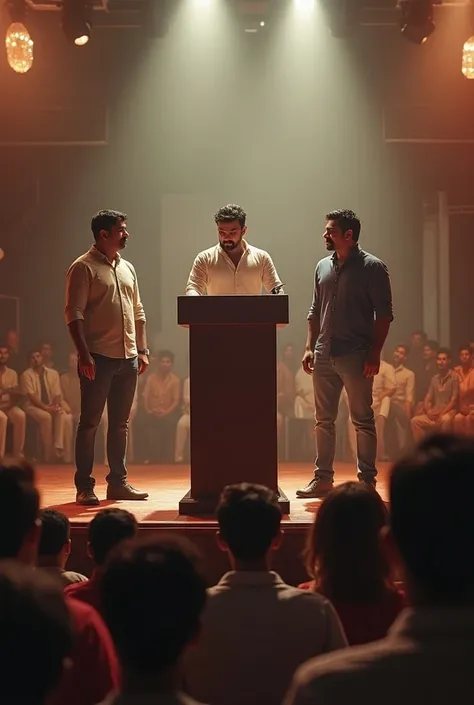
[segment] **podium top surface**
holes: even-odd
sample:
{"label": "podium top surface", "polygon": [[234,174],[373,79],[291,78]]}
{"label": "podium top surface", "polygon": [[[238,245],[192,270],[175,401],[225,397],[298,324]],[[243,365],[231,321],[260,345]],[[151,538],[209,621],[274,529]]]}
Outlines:
{"label": "podium top surface", "polygon": [[178,296],[177,301],[177,312],[178,324],[184,326],[199,325],[284,325],[289,323],[289,299],[287,295],[262,295],[258,296],[248,295],[236,295],[232,296]]}

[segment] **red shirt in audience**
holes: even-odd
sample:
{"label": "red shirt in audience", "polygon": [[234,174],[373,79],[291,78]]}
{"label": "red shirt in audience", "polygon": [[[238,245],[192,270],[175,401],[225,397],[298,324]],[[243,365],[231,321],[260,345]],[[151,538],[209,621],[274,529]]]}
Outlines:
{"label": "red shirt in audience", "polygon": [[[349,645],[358,645],[367,643],[384,638],[398,615],[406,605],[403,593],[397,590],[388,592],[385,600],[376,604],[342,603],[332,600],[333,605],[343,626]],[[299,584],[299,589],[314,590],[314,581]]]}
{"label": "red shirt in audience", "polygon": [[100,581],[100,574],[96,569],[92,574],[90,579],[84,582],[71,584],[65,588],[65,592],[66,596],[90,605],[100,613],[101,609],[100,591],[99,587]]}
{"label": "red shirt in audience", "polygon": [[119,665],[114,646],[107,628],[99,614],[91,607],[74,600],[66,599],[72,615],[75,628],[75,641],[71,658],[72,664],[65,671],[58,687],[48,701],[48,705],[95,705],[100,702],[111,692],[119,688]]}

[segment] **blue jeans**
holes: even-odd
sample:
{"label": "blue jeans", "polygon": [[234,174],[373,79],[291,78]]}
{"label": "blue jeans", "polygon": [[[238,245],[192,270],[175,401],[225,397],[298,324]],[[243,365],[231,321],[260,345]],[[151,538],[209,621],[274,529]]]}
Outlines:
{"label": "blue jeans", "polygon": [[107,457],[110,471],[106,478],[109,485],[120,485],[125,483],[127,475],[126,462],[126,453],[129,417],[137,385],[138,361],[137,357],[127,359],[111,358],[92,353],[96,365],[95,380],[89,380],[80,374],[81,400],[81,413],[76,435],[75,458],[76,464],[75,483],[77,490],[93,489],[95,481],[92,475],[94,460],[94,450],[96,433],[107,401],[108,409]]}
{"label": "blue jeans", "polygon": [[313,384],[315,400],[316,432],[317,455],[315,463],[315,477],[325,481],[332,481],[334,476],[333,464],[335,455],[336,439],[335,423],[337,418],[340,396],[344,386],[347,392],[350,416],[356,432],[358,477],[362,480],[373,481],[377,474],[376,463],[377,443],[374,414],[372,407],[372,395],[373,379],[364,377],[363,371],[367,353],[364,349],[349,354],[327,359],[315,357],[315,363],[313,375]]}

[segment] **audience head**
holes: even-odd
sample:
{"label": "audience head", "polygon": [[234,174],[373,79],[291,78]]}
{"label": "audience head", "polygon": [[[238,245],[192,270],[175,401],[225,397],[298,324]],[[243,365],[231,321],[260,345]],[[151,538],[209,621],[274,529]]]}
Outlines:
{"label": "audience head", "polygon": [[[390,499],[391,533],[406,572],[407,587],[412,601],[429,604],[474,604],[474,514],[472,506],[474,494],[474,439],[438,434],[427,438],[408,456],[395,463],[390,477]],[[446,496],[446,483],[454,476],[460,491],[453,497]]]}
{"label": "audience head", "polygon": [[107,508],[98,512],[89,524],[88,535],[88,545],[89,555],[97,566],[102,566],[106,561],[112,549],[124,540],[131,539],[136,535],[138,526],[135,518],[133,514],[126,510],[115,508]]}
{"label": "audience head", "polygon": [[45,365],[49,365],[47,364],[52,361],[53,355],[53,348],[51,344],[52,343],[46,342],[41,345],[40,351]]}
{"label": "audience head", "polygon": [[9,329],[6,334],[6,343],[10,351],[17,352],[19,345],[19,337],[17,331],[13,329]]}
{"label": "audience head", "polygon": [[469,345],[464,345],[459,348],[459,361],[462,367],[470,367],[472,363],[472,354]]}
{"label": "audience head", "polygon": [[277,495],[270,489],[261,485],[243,483],[228,486],[223,490],[217,510],[217,518],[219,526],[218,542],[222,550],[228,551],[234,560],[241,563],[264,561],[270,549],[277,549],[281,541],[281,513],[278,503]]}
{"label": "audience head", "polygon": [[412,332],[411,339],[411,344],[413,348],[421,349],[427,340],[427,336],[425,332],[421,330],[416,330]]}
{"label": "audience head", "polygon": [[408,357],[409,351],[408,346],[404,344],[398,344],[394,351],[393,358],[394,366],[397,367],[406,363]]}
{"label": "audience head", "polygon": [[333,489],[322,502],[308,536],[304,554],[306,567],[309,575],[315,579],[316,589],[329,599],[342,602],[374,602],[385,597],[387,588],[392,586],[390,578],[390,567],[384,553],[381,538],[381,531],[388,523],[388,513],[382,500],[377,493],[358,482],[346,482]]}
{"label": "audience head", "polygon": [[77,374],[78,370],[78,359],[77,352],[73,351],[72,350],[69,354],[69,363],[68,368],[69,366],[69,371]]}
{"label": "audience head", "polygon": [[1,343],[0,346],[0,366],[7,366],[10,355],[10,351],[8,345],[5,343]]}
{"label": "audience head", "polygon": [[61,589],[51,577],[14,561],[0,561],[0,651],[2,656],[0,660],[0,675],[2,702],[26,705],[39,705],[47,702],[48,697],[59,683],[66,660],[73,647],[73,633],[69,613]]}
{"label": "audience head", "polygon": [[439,347],[437,341],[429,340],[424,343],[423,348],[423,357],[425,361],[428,361],[435,358]]}
{"label": "audience head", "polygon": [[157,367],[158,371],[162,374],[166,374],[170,372],[174,364],[175,356],[173,352],[169,350],[160,350],[157,355],[156,362]]}
{"label": "audience head", "polygon": [[35,564],[40,536],[41,528],[39,517],[39,494],[35,486],[34,468],[26,464],[0,465],[0,496],[2,504],[2,509],[0,513],[0,559],[17,559],[26,564]]}
{"label": "audience head", "polygon": [[41,527],[41,534],[38,551],[38,567],[54,566],[64,568],[70,552],[71,543],[70,538],[70,524],[68,519],[65,515],[58,511],[50,509],[45,509],[40,512]]}
{"label": "audience head", "polygon": [[106,209],[98,212],[91,220],[91,228],[97,247],[101,248],[105,248],[116,251],[123,249],[126,245],[128,237],[127,226],[126,227],[127,215],[119,211]]}
{"label": "audience head", "polygon": [[28,363],[32,369],[40,369],[43,365],[43,358],[40,349],[34,349],[29,352],[28,357]]}
{"label": "audience head", "polygon": [[440,373],[445,373],[450,369],[451,365],[451,360],[452,358],[451,351],[447,348],[442,347],[438,349],[436,358],[437,366]]}
{"label": "audience head", "polygon": [[197,555],[191,543],[176,537],[165,537],[125,542],[112,555],[105,568],[101,581],[101,598],[103,613],[115,643],[126,679],[129,674],[158,676],[166,670],[174,668],[186,646],[196,638],[199,632],[200,618],[206,599],[206,585],[197,567]]}

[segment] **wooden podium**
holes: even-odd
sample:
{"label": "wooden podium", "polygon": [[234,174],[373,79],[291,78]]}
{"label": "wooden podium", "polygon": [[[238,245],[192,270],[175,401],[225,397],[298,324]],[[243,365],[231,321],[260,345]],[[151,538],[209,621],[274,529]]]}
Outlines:
{"label": "wooden podium", "polygon": [[289,323],[289,301],[286,295],[256,296],[178,296],[178,324],[189,328],[190,364],[190,417],[191,489],[179,503],[179,512],[184,515],[207,515],[214,514],[222,488],[228,484],[247,482],[263,484],[278,492],[282,513],[289,513],[289,501],[278,487],[276,352],[277,327]]}

